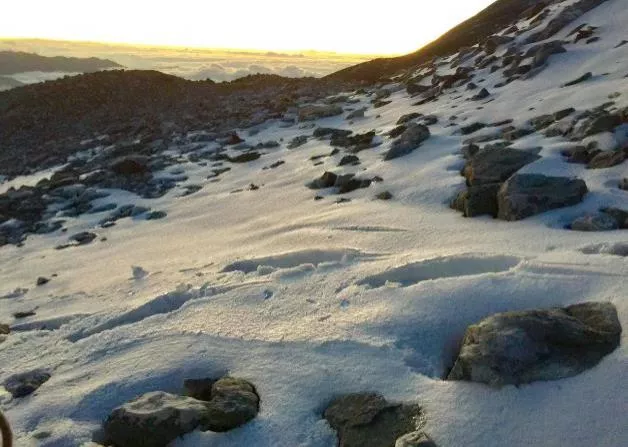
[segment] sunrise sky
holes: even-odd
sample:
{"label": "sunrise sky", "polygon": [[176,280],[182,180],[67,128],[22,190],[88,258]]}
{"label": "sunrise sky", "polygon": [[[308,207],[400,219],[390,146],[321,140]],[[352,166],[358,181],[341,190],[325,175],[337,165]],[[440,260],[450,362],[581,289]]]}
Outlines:
{"label": "sunrise sky", "polygon": [[110,0],[99,2],[84,0],[6,0],[0,8],[0,37],[18,37],[196,47],[289,51],[312,50],[359,54],[400,54],[413,51],[490,4],[493,0],[327,0],[306,1],[284,0],[186,0],[166,1],[130,0]]}

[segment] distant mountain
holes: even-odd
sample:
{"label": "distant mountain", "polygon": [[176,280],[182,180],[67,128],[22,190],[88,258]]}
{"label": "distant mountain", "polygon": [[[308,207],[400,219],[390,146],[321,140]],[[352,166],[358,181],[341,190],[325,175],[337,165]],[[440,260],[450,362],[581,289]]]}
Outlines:
{"label": "distant mountain", "polygon": [[463,47],[469,47],[481,42],[511,23],[518,19],[527,17],[531,18],[553,2],[553,0],[497,0],[478,14],[458,25],[431,43],[411,54],[392,58],[380,58],[350,67],[326,76],[330,79],[349,81],[373,82],[384,76],[391,76],[400,70],[419,65],[432,59],[454,53]]}
{"label": "distant mountain", "polygon": [[35,71],[50,72],[93,72],[111,68],[122,68],[122,66],[113,61],[107,59],[63,57],[62,56],[50,57],[41,56],[33,53],[4,51],[0,52],[0,75],[9,75],[19,73]]}

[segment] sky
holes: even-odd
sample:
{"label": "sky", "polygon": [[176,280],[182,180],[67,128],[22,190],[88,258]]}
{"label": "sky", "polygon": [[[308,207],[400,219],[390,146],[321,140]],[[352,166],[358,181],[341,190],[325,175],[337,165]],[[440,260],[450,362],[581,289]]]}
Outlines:
{"label": "sky", "polygon": [[192,47],[243,49],[277,51],[301,51],[312,50],[359,54],[403,54],[417,49],[490,4],[495,0],[322,0],[306,1],[284,0],[189,0],[163,1],[135,0],[109,0],[101,2],[82,0],[3,0],[0,9],[0,38],[36,38]]}

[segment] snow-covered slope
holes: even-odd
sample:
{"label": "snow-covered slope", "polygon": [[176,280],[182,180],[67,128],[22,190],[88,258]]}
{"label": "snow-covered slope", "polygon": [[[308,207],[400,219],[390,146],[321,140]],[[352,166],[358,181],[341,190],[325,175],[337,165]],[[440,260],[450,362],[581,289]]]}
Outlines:
{"label": "snow-covered slope", "polygon": [[[184,378],[234,375],[254,382],[261,398],[261,414],[248,425],[227,433],[193,432],[172,445],[324,447],[335,445],[335,434],[320,415],[333,396],[356,391],[376,391],[393,400],[419,403],[427,416],[425,431],[441,446],[628,446],[627,336],[624,330],[620,347],[591,370],[569,379],[496,389],[479,384],[444,380],[466,327],[495,312],[565,305],[587,301],[608,301],[616,305],[622,326],[628,329],[628,258],[614,255],[628,244],[627,231],[579,232],[563,228],[575,218],[603,207],[628,208],[628,192],[616,187],[628,174],[628,161],[603,170],[567,162],[560,152],[581,143],[536,132],[513,141],[516,149],[540,148],[540,158],[519,172],[581,178],[590,189],[583,202],[510,223],[484,216],[466,219],[448,207],[453,196],[464,189],[462,140],[499,131],[491,126],[463,137],[459,128],[476,122],[493,123],[512,119],[514,128],[527,128],[529,119],[573,107],[578,114],[614,100],[616,109],[628,107],[628,45],[616,46],[627,37],[628,9],[624,0],[610,0],[584,15],[548,40],[565,39],[566,52],[552,55],[540,73],[496,87],[505,80],[503,69],[474,68],[476,90],[466,90],[467,80],[440,92],[437,100],[413,106],[424,97],[411,97],[401,83],[355,93],[342,105],[346,111],[367,107],[364,118],[346,119],[346,114],[293,125],[279,120],[237,132],[252,146],[272,140],[281,142],[278,148],[261,149],[262,157],[246,163],[210,162],[199,155],[215,153],[219,143],[173,146],[169,153],[180,160],[158,175],[188,179],[159,199],[141,199],[128,191],[114,190],[94,204],[142,205],[167,212],[166,219],[128,218],[107,229],[99,225],[104,212],[65,219],[66,232],[29,236],[22,247],[7,245],[0,249],[0,322],[11,324],[11,333],[0,346],[0,383],[15,374],[42,368],[52,376],[31,397],[15,399],[0,390],[0,405],[14,425],[18,446],[86,446],[112,409],[138,395],[155,390],[179,392]],[[393,139],[386,135],[403,115],[414,112],[439,119],[428,125],[432,136],[410,155],[384,161]],[[330,156],[330,141],[311,137],[315,127],[343,128],[361,134],[375,129],[377,146],[358,152],[360,164],[337,167],[345,152]],[[326,171],[384,180],[340,196],[332,189],[312,190],[306,186]],[[455,73],[458,54],[435,64],[402,75],[427,86],[433,77]],[[606,150],[626,144],[621,126],[614,132],[589,137]],[[70,235],[87,230],[99,236],[91,244],[55,251]],[[593,25],[599,40],[587,44],[566,35],[581,22]],[[499,57],[514,41],[525,52],[532,29],[497,47]],[[541,28],[566,6],[576,2],[571,0],[553,5]],[[589,71],[593,78],[570,87],[561,86]],[[288,142],[301,135],[310,136],[305,144],[288,150]],[[231,170],[214,177],[215,163],[227,164]],[[484,86],[490,95],[483,100],[470,100]],[[391,93],[380,108],[371,104],[376,95],[385,96]],[[31,310],[36,315],[14,320],[13,313]],[[182,195],[190,184],[203,186],[194,194]],[[392,200],[376,200],[376,194],[390,191]],[[47,284],[35,286],[38,276],[52,279]],[[33,179],[17,178],[10,185],[26,184]]]}

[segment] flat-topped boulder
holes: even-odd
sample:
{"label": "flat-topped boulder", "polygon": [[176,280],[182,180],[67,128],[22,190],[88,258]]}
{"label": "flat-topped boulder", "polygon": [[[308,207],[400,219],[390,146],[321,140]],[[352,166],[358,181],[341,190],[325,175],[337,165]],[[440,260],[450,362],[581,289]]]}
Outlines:
{"label": "flat-topped boulder", "polygon": [[448,376],[448,380],[461,380],[485,383],[493,386],[516,385],[537,381],[556,380],[577,375],[593,367],[619,346],[622,330],[614,304],[601,302],[588,302],[561,308],[539,309],[500,313],[488,317],[469,327],[466,332],[456,361]]}
{"label": "flat-topped boulder", "polygon": [[479,151],[468,161],[463,170],[463,173],[469,186],[475,186],[479,185],[504,182],[521,168],[539,159],[540,156],[532,152],[508,148],[490,147]]}
{"label": "flat-topped boulder", "polygon": [[583,180],[574,178],[545,176],[540,174],[515,174],[502,185],[497,193],[498,213],[498,218],[509,221],[519,220],[554,209],[571,206],[581,202],[589,190]]}

